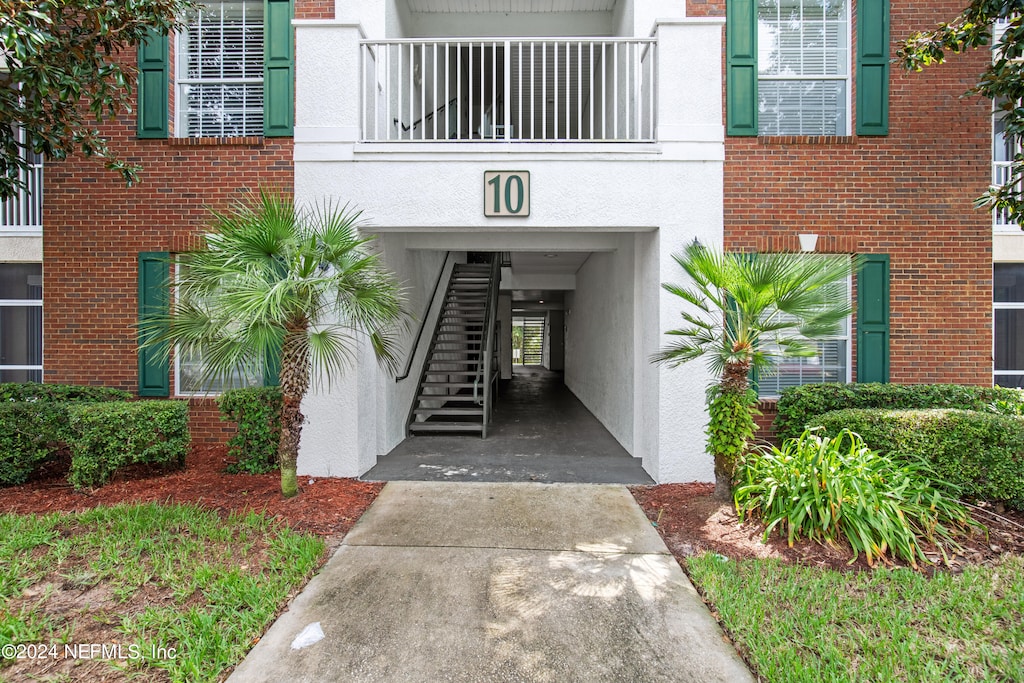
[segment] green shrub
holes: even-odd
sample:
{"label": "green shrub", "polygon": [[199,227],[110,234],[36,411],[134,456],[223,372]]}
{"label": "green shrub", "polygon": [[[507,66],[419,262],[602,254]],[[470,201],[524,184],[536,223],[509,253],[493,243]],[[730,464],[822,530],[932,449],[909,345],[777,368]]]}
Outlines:
{"label": "green shrub", "polygon": [[68,480],[76,489],[99,486],[106,482],[117,469],[125,465],[139,463],[176,467],[183,466],[190,441],[187,402],[167,400],[86,404],[69,407],[71,463]]}
{"label": "green shrub", "polygon": [[0,383],[0,486],[16,485],[24,482],[43,464],[65,446],[68,439],[68,407],[75,403],[127,400],[131,394],[115,389],[101,387],[30,383]]}
{"label": "green shrub", "polygon": [[66,422],[66,412],[62,406],[55,404],[9,403],[0,405],[0,487],[24,483],[47,459],[56,448],[57,432]]}
{"label": "green shrub", "polygon": [[911,409],[946,408],[1017,414],[1024,402],[1024,392],[1012,388],[933,384],[907,385],[871,383],[861,383],[804,385],[785,390],[779,398],[777,406],[778,413],[774,423],[775,432],[780,441],[800,435],[809,424],[812,417],[831,411],[850,408]]}
{"label": "green shrub", "polygon": [[877,558],[886,561],[889,553],[917,567],[918,560],[929,562],[921,547],[922,540],[934,543],[945,553],[945,547],[958,548],[954,536],[973,524],[963,507],[936,482],[934,473],[925,461],[898,463],[868,448],[859,436],[846,429],[830,439],[806,429],[798,438],[786,440],[781,446],[754,452],[744,457],[738,470],[740,484],[734,492],[739,517],[758,515],[766,525],[765,539],[776,529],[786,534],[790,545],[802,536],[831,545],[845,539],[857,554],[864,552],[870,566]]}
{"label": "green shrub", "polygon": [[754,415],[760,414],[756,407],[758,395],[752,390],[742,393],[731,391],[722,391],[719,386],[715,385],[708,390],[708,400],[709,422],[706,432],[708,438],[707,451],[716,455],[716,461],[720,458],[727,469],[726,474],[731,478],[740,458],[751,446],[756,429]]}
{"label": "green shrub", "polygon": [[79,401],[93,402],[108,401],[126,401],[132,398],[131,394],[125,391],[107,387],[32,383],[0,383],[0,402],[56,402]]}
{"label": "green shrub", "polygon": [[911,461],[921,457],[931,463],[938,476],[960,488],[964,498],[1003,502],[1019,510],[1024,510],[1024,419],[982,412],[940,409],[909,411],[851,409],[831,412],[813,419],[813,424],[822,426],[826,434],[834,435],[847,428],[861,435],[868,445],[901,461]]}
{"label": "green shrub", "polygon": [[280,417],[282,402],[281,390],[277,387],[257,387],[228,390],[217,399],[222,421],[236,421],[238,432],[227,442],[229,455],[238,460],[227,468],[229,472],[266,473],[278,470],[277,450],[280,440],[281,426]]}

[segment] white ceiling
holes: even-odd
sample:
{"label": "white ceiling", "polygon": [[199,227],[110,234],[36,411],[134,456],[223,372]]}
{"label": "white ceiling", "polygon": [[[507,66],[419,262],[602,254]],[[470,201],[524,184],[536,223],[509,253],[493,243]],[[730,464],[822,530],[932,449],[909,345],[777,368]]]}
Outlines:
{"label": "white ceiling", "polygon": [[616,0],[407,0],[410,11],[416,13],[533,13],[611,11],[614,7]]}
{"label": "white ceiling", "polygon": [[543,274],[574,274],[587,259],[591,252],[511,252],[512,272],[518,275]]}

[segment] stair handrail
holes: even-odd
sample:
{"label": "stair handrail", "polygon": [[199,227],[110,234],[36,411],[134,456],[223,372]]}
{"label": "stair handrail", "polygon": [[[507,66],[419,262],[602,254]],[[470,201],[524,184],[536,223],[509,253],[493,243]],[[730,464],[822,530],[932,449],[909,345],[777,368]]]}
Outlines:
{"label": "stair handrail", "polygon": [[395,381],[399,382],[407,378],[410,374],[412,364],[419,346],[422,335],[431,310],[437,297],[438,290],[452,252],[447,250],[445,256],[440,268],[430,297],[428,298],[424,312],[421,318],[420,324],[414,341],[410,348],[404,371],[402,375],[396,376]]}
{"label": "stair handrail", "polygon": [[497,310],[497,302],[500,279],[500,259],[497,254],[492,254],[490,273],[488,285],[487,303],[484,326],[484,342],[478,370],[478,379],[483,380],[483,397],[482,438],[486,438],[488,425],[490,420],[492,393],[491,375],[492,371],[492,358],[495,336],[494,332]]}

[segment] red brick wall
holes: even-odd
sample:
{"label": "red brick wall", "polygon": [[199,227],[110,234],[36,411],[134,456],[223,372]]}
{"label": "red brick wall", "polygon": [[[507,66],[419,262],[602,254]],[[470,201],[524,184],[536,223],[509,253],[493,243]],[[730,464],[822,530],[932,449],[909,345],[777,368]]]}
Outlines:
{"label": "red brick wall", "polygon": [[335,0],[302,0],[296,2],[295,15],[296,19],[333,19],[335,15]]}
{"label": "red brick wall", "polygon": [[[293,142],[291,138],[268,138],[136,140],[134,115],[126,114],[102,129],[121,159],[143,166],[139,184],[130,187],[96,160],[79,157],[47,164],[44,204],[44,304],[45,376],[47,382],[104,385],[134,391],[138,388],[135,323],[137,319],[137,253],[144,251],[178,251],[186,247],[202,230],[211,208],[223,209],[247,191],[263,186],[293,191]],[[196,441],[222,441],[233,427],[220,421],[212,399],[190,399],[193,433]],[[299,16],[315,16],[325,3],[298,3]],[[134,64],[134,50],[125,59]]]}
{"label": "red brick wall", "polygon": [[[725,189],[725,247],[731,250],[798,250],[797,233],[819,233],[819,251],[890,253],[891,381],[903,383],[956,382],[974,384],[991,384],[991,222],[988,213],[972,209],[972,202],[989,184],[991,155],[990,102],[977,98],[961,98],[987,64],[987,51],[951,57],[948,64],[909,74],[893,64],[891,74],[889,135],[885,137],[726,138]],[[891,1],[892,54],[901,38],[953,18],[963,4],[957,1],[917,2]],[[689,15],[724,15],[724,3],[688,1]]]}

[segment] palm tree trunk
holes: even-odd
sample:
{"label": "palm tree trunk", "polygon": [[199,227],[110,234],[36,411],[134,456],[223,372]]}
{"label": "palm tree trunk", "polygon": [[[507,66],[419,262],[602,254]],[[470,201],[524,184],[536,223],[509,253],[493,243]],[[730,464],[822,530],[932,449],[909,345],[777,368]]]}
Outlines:
{"label": "palm tree trunk", "polygon": [[300,412],[301,402],[309,386],[310,363],[308,347],[306,343],[306,323],[302,321],[288,327],[282,349],[279,376],[282,395],[281,424],[281,436],[278,448],[278,458],[281,470],[281,490],[284,497],[292,497],[298,494],[297,479],[297,456],[304,416]]}

